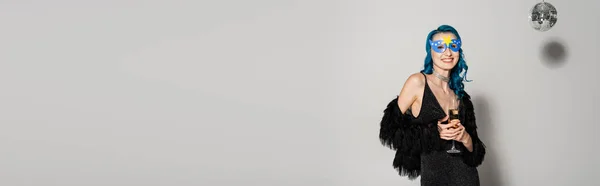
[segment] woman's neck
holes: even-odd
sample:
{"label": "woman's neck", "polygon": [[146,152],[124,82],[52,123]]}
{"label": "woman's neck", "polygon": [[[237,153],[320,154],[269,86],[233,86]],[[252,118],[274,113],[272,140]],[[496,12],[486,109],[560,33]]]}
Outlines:
{"label": "woman's neck", "polygon": [[438,67],[434,65],[433,66],[432,71],[433,69],[434,73],[438,73],[440,75],[447,77],[449,77],[450,71],[451,70],[445,70]]}
{"label": "woman's neck", "polygon": [[450,78],[449,75],[449,71],[446,70],[436,69],[434,67],[432,75],[437,78],[433,78],[433,80],[432,80],[434,84],[439,86],[444,92],[445,93],[449,93],[450,89],[449,86],[449,82]]}

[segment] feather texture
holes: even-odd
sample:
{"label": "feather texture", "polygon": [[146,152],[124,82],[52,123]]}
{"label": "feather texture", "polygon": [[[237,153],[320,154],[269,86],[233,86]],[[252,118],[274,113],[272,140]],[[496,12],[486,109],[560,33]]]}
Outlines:
{"label": "feather texture", "polygon": [[[379,138],[382,145],[396,151],[393,162],[393,166],[398,172],[400,176],[406,176],[412,181],[421,175],[421,155],[433,151],[443,150],[448,141],[441,139],[437,128],[437,121],[428,122],[424,122],[419,118],[415,118],[409,109],[403,114],[398,106],[398,97],[389,102],[383,114],[380,124]],[[473,105],[468,94],[464,93],[461,106],[461,122],[472,138],[473,152],[469,152],[461,143],[456,143],[458,147],[463,149],[462,157],[466,165],[475,167],[480,165],[483,161],[485,154],[485,146],[478,136]]]}
{"label": "feather texture", "polygon": [[471,136],[473,151],[471,152],[466,149],[461,143],[463,153],[462,153],[465,164],[474,167],[481,165],[484,159],[486,152],[486,148],[484,143],[480,139],[477,132],[477,127],[476,120],[473,103],[471,102],[470,97],[467,93],[464,93],[464,97],[462,98],[463,106],[463,111],[461,114],[463,119],[461,120],[464,126],[467,133]]}

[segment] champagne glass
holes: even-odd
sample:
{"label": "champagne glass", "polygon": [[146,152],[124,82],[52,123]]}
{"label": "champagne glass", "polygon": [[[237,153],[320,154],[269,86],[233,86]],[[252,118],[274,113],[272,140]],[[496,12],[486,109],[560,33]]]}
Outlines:
{"label": "champagne glass", "polygon": [[[452,101],[448,110],[449,118],[448,120],[449,122],[455,119],[459,119],[459,107],[457,103],[457,99],[452,99]],[[460,153],[461,151],[455,147],[455,140],[452,140],[452,145],[451,149],[447,150],[447,153],[451,153],[455,154],[456,153]]]}

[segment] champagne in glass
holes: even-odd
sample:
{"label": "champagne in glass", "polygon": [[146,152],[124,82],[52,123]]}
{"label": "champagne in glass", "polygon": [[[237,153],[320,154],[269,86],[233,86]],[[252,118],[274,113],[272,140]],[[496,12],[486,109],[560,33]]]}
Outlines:
{"label": "champagne in glass", "polygon": [[[448,110],[449,116],[448,122],[449,121],[451,121],[455,119],[459,119],[459,112],[458,107],[456,103],[456,99],[451,99],[453,100],[450,109]],[[452,140],[452,145],[451,149],[447,150],[447,153],[460,153],[461,151],[457,149],[456,150],[455,144],[455,140]],[[451,127],[454,128],[456,128],[456,126]]]}

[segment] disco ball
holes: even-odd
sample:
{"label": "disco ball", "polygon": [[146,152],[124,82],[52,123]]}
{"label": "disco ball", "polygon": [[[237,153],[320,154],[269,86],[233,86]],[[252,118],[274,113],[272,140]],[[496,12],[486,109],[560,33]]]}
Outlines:
{"label": "disco ball", "polygon": [[545,31],[549,30],[556,24],[557,20],[557,11],[555,7],[551,4],[547,2],[540,2],[535,5],[531,10],[529,18],[530,24],[535,30],[541,31]]}

